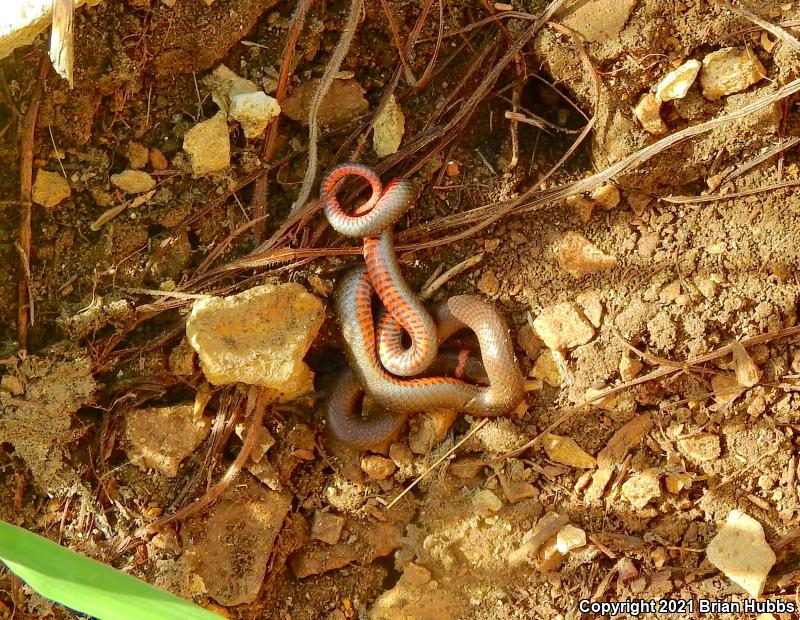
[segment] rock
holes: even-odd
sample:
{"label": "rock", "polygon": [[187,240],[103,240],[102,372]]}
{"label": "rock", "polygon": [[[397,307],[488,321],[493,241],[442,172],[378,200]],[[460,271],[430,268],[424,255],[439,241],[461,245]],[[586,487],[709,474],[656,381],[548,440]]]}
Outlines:
{"label": "rock", "polygon": [[701,63],[694,58],[685,62],[662,78],[656,88],[655,96],[658,101],[667,101],[684,98],[689,89],[696,79],[701,67]]}
{"label": "rock", "polygon": [[186,323],[186,334],[192,346],[198,354],[205,376],[212,384],[219,385],[239,382],[272,388],[287,400],[313,390],[313,374],[303,360],[324,319],[324,308],[322,303],[297,283],[289,283],[276,286],[267,285],[255,287],[239,294],[223,298],[215,297],[196,301]]}
{"label": "rock", "polygon": [[477,287],[480,292],[490,297],[496,295],[500,289],[500,283],[496,275],[492,271],[483,271],[477,283]]}
{"label": "rock", "polygon": [[538,552],[536,566],[543,573],[554,572],[560,568],[564,557],[557,547],[557,539],[554,537],[546,541],[541,547]]}
{"label": "rock", "polygon": [[389,456],[398,468],[410,467],[413,461],[413,452],[404,444],[398,443],[390,444],[389,451]]}
{"label": "rock", "polygon": [[732,581],[743,588],[752,597],[757,598],[761,596],[767,576],[776,560],[775,554],[766,542],[762,525],[756,520],[739,510],[731,510],[725,523],[717,534],[711,541],[706,551],[708,560],[728,577]]}
{"label": "rock", "polygon": [[502,507],[502,502],[499,497],[490,490],[486,489],[481,489],[474,494],[472,498],[472,504],[476,511],[483,514],[486,514],[499,511]]}
{"label": "rock", "polygon": [[390,477],[396,471],[397,467],[392,459],[378,455],[370,454],[361,458],[361,469],[373,480],[384,480]]}
{"label": "rock", "polygon": [[618,396],[614,394],[609,394],[599,398],[598,397],[609,388],[606,387],[596,388],[591,387],[586,389],[583,400],[589,403],[593,406],[606,411],[613,411],[616,409],[618,402]]}
{"label": "rock", "polygon": [[660,135],[667,132],[667,128],[660,115],[660,110],[661,104],[654,94],[649,92],[642,95],[634,109],[634,114],[644,129],[648,132],[655,135]]}
{"label": "rock", "polygon": [[145,167],[148,162],[149,156],[149,152],[148,148],[138,143],[133,142],[128,144],[125,150],[125,155],[129,162],[130,168],[137,170]]}
{"label": "rock", "polygon": [[186,555],[195,573],[203,580],[209,595],[222,605],[230,606],[253,602],[259,593],[276,538],[291,507],[292,494],[267,490],[254,478],[248,474],[240,473],[235,484],[230,485],[215,504],[198,516],[188,520],[183,530],[187,548]]}
{"label": "rock", "polygon": [[517,335],[517,344],[525,353],[530,360],[534,360],[544,345],[543,341],[535,334],[530,326],[525,323],[520,329]]}
{"label": "rock", "polygon": [[148,157],[150,165],[153,170],[164,170],[168,169],[169,165],[167,160],[163,153],[160,149],[156,148],[149,149]]}
{"label": "rock", "polygon": [[595,202],[581,195],[576,195],[565,198],[565,203],[571,207],[575,212],[579,220],[584,224],[590,221],[596,204]]}
{"label": "rock", "polygon": [[426,454],[443,441],[457,416],[456,412],[452,410],[440,409],[420,413],[411,419],[409,431],[408,442],[411,451],[416,454]]}
{"label": "rock", "polygon": [[254,139],[261,135],[272,120],[280,114],[281,110],[277,100],[260,91],[257,92],[238,94],[231,97],[230,116],[241,124],[246,139]]}
{"label": "rock", "polygon": [[546,350],[537,359],[530,373],[531,377],[538,379],[553,387],[558,387],[560,384],[560,373],[553,354],[550,350]]}
{"label": "rock", "polygon": [[169,354],[168,363],[170,370],[177,376],[191,376],[195,370],[195,352],[186,338],[182,338],[179,344],[175,346]]}
{"label": "rock", "polygon": [[607,466],[601,466],[592,474],[591,483],[585,494],[586,501],[590,503],[595,502],[600,500],[615,470]]}
{"label": "rock", "polygon": [[438,583],[431,579],[431,574],[426,568],[410,562],[404,569],[403,573],[393,588],[382,593],[374,603],[367,616],[368,620],[438,620],[462,617],[463,603],[448,589],[439,587]]}
{"label": "rock", "polygon": [[[326,95],[322,101],[318,111],[318,124],[323,125],[337,126],[347,122],[367,111],[369,106],[363,94],[363,89],[359,83],[352,79],[335,79]],[[285,115],[303,125],[307,125],[310,105],[319,83],[319,79],[313,79],[305,82],[293,90],[282,106]]]}
{"label": "rock", "polygon": [[448,469],[455,477],[464,480],[471,480],[477,477],[482,472],[483,468],[487,465],[486,461],[476,456],[465,456],[456,459],[449,464]]}
{"label": "rock", "polygon": [[331,545],[335,544],[339,541],[345,522],[344,517],[319,510],[316,510],[314,514],[311,529],[311,537]]}
{"label": "rock", "polygon": [[529,482],[522,480],[505,480],[501,478],[503,493],[507,501],[511,503],[516,503],[525,499],[537,497],[539,493],[535,486]]}
{"label": "rock", "polygon": [[761,371],[749,355],[744,347],[737,340],[732,344],[733,350],[733,360],[737,383],[741,386],[747,388],[757,385],[761,376]]}
{"label": "rock", "polygon": [[606,183],[593,190],[590,196],[593,202],[605,210],[610,210],[616,207],[621,202],[621,195],[619,189],[612,183]]}
{"label": "rock", "polygon": [[601,324],[603,313],[603,308],[599,292],[595,289],[590,289],[579,294],[576,298],[577,303],[579,304],[585,316],[595,328],[599,328]]}
{"label": "rock", "polygon": [[269,449],[275,445],[276,441],[264,426],[253,429],[250,424],[240,423],[235,426],[235,433],[243,442],[248,432],[255,432],[255,439],[249,455],[249,460],[255,463],[260,463]]}
{"label": "rock", "polygon": [[619,369],[620,375],[623,381],[630,381],[636,377],[641,371],[643,367],[642,362],[635,358],[633,358],[626,354],[623,354],[620,360]]}
{"label": "rock", "polygon": [[565,554],[572,550],[585,546],[587,540],[585,531],[570,524],[566,524],[559,531],[556,538],[556,547],[559,552]]}
{"label": "rock", "polygon": [[199,446],[209,433],[212,423],[191,405],[166,406],[141,409],[131,409],[125,412],[123,437],[126,445],[126,452],[132,464],[144,469],[152,468],[169,478],[176,477],[181,462]]}
{"label": "rock", "polygon": [[766,77],[766,70],[757,57],[750,48],[742,48],[730,47],[718,50],[707,55],[703,58],[700,79],[703,96],[710,100],[716,100],[724,96],[742,91]]}
{"label": "rock", "polygon": [[577,278],[611,269],[617,265],[617,257],[606,254],[579,233],[571,231],[564,234],[556,249],[557,259],[560,267],[572,276]]}
{"label": "rock", "polygon": [[401,108],[394,95],[391,95],[388,99],[386,104],[383,110],[376,120],[373,132],[373,147],[375,152],[378,157],[384,157],[397,152],[402,141],[405,128],[405,118]]}
{"label": "rock", "polygon": [[604,448],[598,453],[597,460],[599,468],[613,467],[622,462],[627,453],[641,442],[644,436],[649,432],[653,425],[653,421],[649,414],[642,414],[635,417],[623,425],[611,438]]}
{"label": "rock", "polygon": [[665,477],[665,486],[668,492],[676,495],[680,493],[683,489],[687,487],[687,480],[688,476],[684,475],[674,475],[670,474]]}
{"label": "rock", "polygon": [[718,436],[710,433],[702,433],[678,440],[678,447],[680,451],[695,462],[706,462],[718,459],[721,453],[720,441]]}
{"label": "rock", "polygon": [[208,173],[218,172],[227,169],[230,164],[230,142],[226,117],[222,111],[210,119],[199,123],[186,132],[183,142],[183,150],[190,155],[193,174],[195,178]]}
{"label": "rock", "polygon": [[24,394],[24,386],[21,380],[17,377],[13,375],[4,375],[0,381],[0,388],[14,396],[19,396]]}
{"label": "rock", "polygon": [[53,208],[71,195],[71,189],[66,179],[61,174],[39,169],[32,187],[32,201],[48,209]]}
{"label": "rock", "polygon": [[291,556],[288,563],[290,569],[296,578],[300,579],[353,564],[366,566],[378,558],[386,556],[401,546],[403,540],[402,531],[398,525],[390,522],[371,523],[351,522],[348,526],[348,538],[333,545],[322,546],[317,543],[312,543]]}
{"label": "rock", "polygon": [[638,509],[643,509],[651,500],[661,496],[661,491],[660,482],[657,469],[651,468],[640,472],[636,472],[629,477],[621,487],[621,496],[631,503],[631,505]]}
{"label": "rock", "polygon": [[552,434],[548,434],[544,439],[543,446],[545,452],[550,460],[572,467],[583,469],[592,469],[597,465],[596,460],[579,446],[575,440],[569,437],[564,437]]}
{"label": "rock", "polygon": [[533,327],[538,336],[543,340],[546,346],[552,350],[560,351],[574,348],[587,343],[594,337],[595,329],[587,319],[578,305],[570,302],[565,302],[545,308],[533,323]]}
{"label": "rock", "polygon": [[156,186],[156,182],[151,175],[144,171],[128,169],[118,174],[111,175],[110,179],[112,184],[124,192],[130,194],[135,194],[147,192],[151,190]]}
{"label": "rock", "polygon": [[591,0],[587,2],[579,3],[576,9],[563,19],[563,24],[579,32],[587,41],[597,43],[605,43],[615,41],[629,18],[638,0]]}
{"label": "rock", "polygon": [[710,382],[712,390],[714,394],[714,400],[720,404],[726,404],[733,401],[745,391],[745,388],[741,386],[735,376],[721,375],[717,374],[712,377]]}
{"label": "rock", "polygon": [[238,95],[249,94],[261,92],[261,89],[253,82],[241,77],[231,70],[224,64],[220,64],[210,73],[203,78],[203,82],[210,88],[213,100],[226,115],[231,114],[231,110],[234,97]]}

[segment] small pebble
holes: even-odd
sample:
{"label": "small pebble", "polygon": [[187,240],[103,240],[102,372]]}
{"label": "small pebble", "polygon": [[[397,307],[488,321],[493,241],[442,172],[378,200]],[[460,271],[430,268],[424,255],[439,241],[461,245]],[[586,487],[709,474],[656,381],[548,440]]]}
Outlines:
{"label": "small pebble", "polygon": [[66,179],[61,174],[42,170],[38,170],[32,189],[32,201],[50,210],[71,195],[71,189]]}
{"label": "small pebble", "polygon": [[110,180],[113,185],[124,192],[130,194],[134,194],[143,193],[151,190],[156,186],[156,182],[151,175],[146,172],[139,170],[132,170],[128,169],[118,174],[111,175]]}
{"label": "small pebble", "polygon": [[556,249],[557,258],[559,266],[573,277],[578,278],[612,269],[616,266],[618,261],[616,257],[605,253],[579,233],[571,231],[564,234]]}
{"label": "small pebble", "polygon": [[483,489],[478,491],[473,495],[472,502],[475,509],[480,513],[495,512],[499,511],[502,507],[502,501],[491,491],[487,489]]}
{"label": "small pebble", "polygon": [[724,96],[743,91],[763,79],[766,75],[766,70],[753,51],[749,48],[728,47],[718,50],[707,55],[703,58],[700,79],[703,96],[710,100],[716,100]]}
{"label": "small pebble", "polygon": [[384,480],[390,477],[396,471],[397,467],[395,463],[392,459],[378,455],[369,454],[361,458],[361,469],[373,480]]}

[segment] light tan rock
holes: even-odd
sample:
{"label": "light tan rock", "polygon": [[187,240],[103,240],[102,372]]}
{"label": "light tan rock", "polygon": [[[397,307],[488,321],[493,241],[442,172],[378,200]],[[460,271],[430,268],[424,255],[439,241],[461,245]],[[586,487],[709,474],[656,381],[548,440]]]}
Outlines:
{"label": "light tan rock", "polygon": [[230,140],[225,112],[220,112],[210,119],[199,123],[186,132],[183,142],[183,150],[191,156],[192,171],[195,178],[205,174],[222,171],[228,168],[230,164]]}
{"label": "light tan rock", "polygon": [[623,354],[620,360],[619,369],[620,375],[624,382],[630,381],[636,377],[641,371],[643,367],[643,363],[637,359],[625,354]]}
{"label": "light tan rock", "polygon": [[255,83],[250,80],[243,78],[230,69],[225,64],[220,64],[210,73],[203,78],[203,82],[208,86],[211,91],[212,99],[226,115],[230,113],[233,98],[238,95],[260,92],[261,90]]}
{"label": "light tan rock", "polygon": [[373,132],[373,147],[377,156],[382,157],[396,153],[402,141],[405,129],[405,118],[401,108],[394,95],[390,95],[384,108],[376,120],[375,126]]}
{"label": "light tan rock", "polygon": [[165,156],[161,150],[154,147],[148,150],[148,159],[151,166],[153,170],[165,170],[169,168],[169,164]]}
{"label": "light tan rock", "polygon": [[131,169],[137,170],[143,168],[147,165],[149,157],[149,149],[140,143],[133,142],[128,144],[125,150],[125,155],[127,158]]}
{"label": "light tan rock", "polygon": [[477,287],[480,292],[490,297],[496,295],[500,289],[500,283],[496,275],[491,270],[483,271],[477,283]]}
{"label": "light tan rock", "polygon": [[565,554],[575,549],[585,546],[587,539],[585,531],[570,524],[566,524],[559,531],[556,538],[556,547],[559,552]]}
{"label": "light tan rock", "polygon": [[740,386],[747,388],[757,385],[761,376],[761,371],[747,352],[747,351],[740,342],[736,341],[732,343],[733,351],[733,362],[737,381]]}
{"label": "light tan rock", "polygon": [[187,321],[186,332],[188,339],[199,356],[202,368],[209,382],[218,385],[240,382],[268,387],[287,400],[313,390],[313,374],[303,360],[324,319],[324,308],[322,303],[297,283],[289,283],[276,286],[266,285],[252,288],[235,296],[197,300]]}
{"label": "light tan rock", "polygon": [[718,50],[707,55],[703,58],[700,79],[703,96],[710,100],[716,100],[724,96],[742,91],[766,77],[766,70],[758,58],[750,48],[729,47]]}
{"label": "light tan rock", "polygon": [[48,209],[53,208],[71,195],[71,189],[66,179],[61,174],[39,169],[32,187],[32,201]]}
{"label": "light tan rock", "polygon": [[557,258],[560,267],[572,276],[578,278],[588,275],[598,273],[612,269],[617,265],[617,258],[604,252],[579,233],[571,231],[564,234],[559,243],[556,250]]}
{"label": "light tan rock", "polygon": [[605,210],[610,210],[616,207],[621,202],[621,195],[617,186],[612,183],[606,183],[593,190],[590,196],[592,200],[599,206]]}
{"label": "light tan rock", "polygon": [[368,454],[361,458],[361,469],[373,480],[384,480],[390,477],[396,471],[397,467],[393,460],[386,457],[374,454]]}
{"label": "light tan rock", "polygon": [[582,292],[576,297],[576,301],[581,307],[585,316],[595,328],[599,328],[602,322],[603,308],[599,291],[595,289],[591,289]]}
{"label": "light tan rock", "polygon": [[776,560],[775,554],[766,541],[762,525],[756,520],[739,510],[732,510],[728,515],[725,523],[710,543],[706,550],[709,561],[720,570],[732,581],[741,587],[751,596],[756,598],[761,595],[767,577]]}
{"label": "light tan rock", "polygon": [[344,517],[319,510],[315,510],[311,528],[311,537],[331,545],[335,544],[339,541],[345,522]]}
{"label": "light tan rock", "polygon": [[710,383],[714,394],[714,400],[718,403],[725,404],[733,401],[745,391],[745,388],[740,385],[736,377],[732,377],[727,375],[714,375],[711,379]]}
{"label": "light tan rock", "polygon": [[473,507],[480,513],[486,514],[499,511],[502,507],[502,500],[490,490],[486,489],[481,489],[474,494],[472,499]]}
{"label": "light tan rock", "polygon": [[621,496],[637,509],[642,509],[652,500],[660,496],[661,492],[660,482],[657,469],[651,468],[643,471],[634,473],[625,481],[621,487]]}
{"label": "light tan rock", "polygon": [[600,500],[615,470],[607,466],[601,466],[591,475],[591,483],[585,493],[585,500],[589,503],[596,502]]}
{"label": "light tan rock", "polygon": [[692,59],[685,62],[662,78],[656,88],[655,96],[658,101],[667,101],[684,98],[692,85],[696,79],[701,67],[701,63],[698,60]]}
{"label": "light tan rock", "polygon": [[661,104],[653,93],[648,92],[642,95],[634,109],[634,114],[644,129],[649,133],[656,135],[660,135],[667,132],[667,128],[660,115],[660,110]]}
{"label": "light tan rock", "polygon": [[269,123],[280,114],[281,109],[276,99],[260,91],[255,92],[236,94],[231,97],[230,112],[230,117],[239,122],[246,138],[251,139],[259,137],[264,131]]}
{"label": "light tan rock", "polygon": [[592,469],[597,465],[596,460],[579,446],[575,440],[569,437],[564,437],[552,434],[548,434],[544,439],[543,446],[545,452],[550,460],[572,467],[584,469]]}
{"label": "light tan rock", "polygon": [[209,419],[202,416],[190,405],[167,406],[141,409],[132,409],[125,412],[123,437],[127,454],[132,464],[144,469],[152,468],[169,478],[176,477],[181,462],[198,447],[209,433],[211,424]]}
{"label": "light tan rock", "polygon": [[111,175],[110,180],[113,185],[124,192],[130,194],[135,194],[147,192],[153,189],[156,185],[155,179],[145,171],[128,169],[120,173]]}
{"label": "light tan rock", "polygon": [[614,411],[616,408],[619,400],[617,395],[611,394],[598,398],[598,396],[607,390],[607,387],[595,388],[591,387],[586,389],[584,396],[584,400],[593,406],[606,411]]}
{"label": "light tan rock", "polygon": [[703,462],[712,461],[718,459],[721,453],[720,440],[718,436],[710,433],[702,433],[678,440],[678,447],[680,451],[695,462]]}
{"label": "light tan rock", "polygon": [[538,357],[530,373],[531,377],[542,381],[553,387],[558,387],[560,384],[560,373],[553,354],[550,350],[546,350]]}
{"label": "light tan rock", "polygon": [[545,308],[533,323],[533,327],[538,336],[543,340],[546,346],[552,350],[560,351],[574,348],[587,343],[595,336],[595,330],[591,323],[587,320],[580,307],[573,303],[564,302],[559,304]]}

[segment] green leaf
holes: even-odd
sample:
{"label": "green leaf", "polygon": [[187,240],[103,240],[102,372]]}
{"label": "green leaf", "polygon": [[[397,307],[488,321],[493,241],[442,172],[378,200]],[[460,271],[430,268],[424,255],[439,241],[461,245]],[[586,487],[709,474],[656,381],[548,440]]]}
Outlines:
{"label": "green leaf", "polygon": [[76,611],[104,620],[220,620],[220,616],[154,587],[136,578],[58,545],[47,539],[0,520],[0,561],[41,595]]}

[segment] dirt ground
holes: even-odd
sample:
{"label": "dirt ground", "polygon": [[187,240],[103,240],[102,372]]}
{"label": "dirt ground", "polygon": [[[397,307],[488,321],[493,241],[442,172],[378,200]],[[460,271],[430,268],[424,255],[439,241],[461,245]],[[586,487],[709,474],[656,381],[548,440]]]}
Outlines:
{"label": "dirt ground", "polygon": [[[759,521],[777,558],[762,591],[768,600],[794,601],[800,577],[800,492],[798,488],[800,341],[794,334],[800,290],[800,162],[790,140],[800,135],[796,94],[768,101],[747,115],[691,137],[612,177],[621,198],[606,208],[587,193],[547,194],[589,178],[663,138],[762,101],[800,76],[800,51],[744,17],[706,0],[582,0],[567,3],[552,19],[582,36],[547,25],[531,30],[547,3],[520,0],[505,14],[501,5],[463,0],[431,3],[404,66],[398,54],[428,3],[367,0],[336,82],[342,94],[323,103],[318,173],[353,156],[378,168],[384,179],[407,174],[422,190],[416,206],[398,228],[403,244],[434,243],[402,252],[404,273],[417,289],[436,271],[475,256],[476,265],[448,281],[435,298],[474,292],[492,300],[509,319],[529,389],[517,415],[486,422],[439,412],[422,413],[387,452],[371,460],[325,441],[323,409],[326,386],[341,364],[341,338],[329,301],[338,272],[356,258],[296,253],[290,260],[198,280],[199,266],[237,229],[257,216],[253,180],[266,174],[267,201],[261,237],[249,228],[212,260],[216,268],[247,254],[285,222],[308,165],[308,97],[340,38],[349,2],[312,2],[292,55],[283,112],[270,152],[231,123],[232,164],[224,171],[195,178],[181,144],[188,129],[219,111],[203,78],[221,63],[275,96],[297,3],[271,0],[108,0],[75,14],[75,89],[50,72],[45,79],[34,138],[33,167],[67,177],[71,195],[52,208],[33,205],[30,280],[35,313],[23,352],[17,339],[21,145],[46,41],[42,40],[0,61],[0,427],[0,516],[232,618],[318,619],[463,619],[578,618],[580,599],[613,600],[664,598],[741,600],[743,591],[707,560],[705,550],[734,508]],[[248,423],[247,386],[208,388],[182,335],[191,299],[149,296],[142,289],[228,295],[267,282],[300,282],[327,304],[324,324],[306,358],[316,377],[316,392],[266,409],[261,453],[210,508],[146,537],[140,528],[200,497],[234,461],[243,443],[234,426]],[[725,47],[750,48],[767,73],[753,85],[711,101],[696,82],[683,98],[662,103],[663,135],[643,130],[632,109],[671,69]],[[406,120],[399,154],[377,158],[367,129],[399,66],[396,96]],[[93,228],[102,213],[128,200],[109,177],[131,167],[137,144],[150,156],[142,165],[158,182],[150,199]],[[0,572],[0,618],[78,618],[36,596],[8,574]],[[560,554],[550,541],[519,564],[512,560],[554,512],[587,534],[587,544]],[[163,454],[144,464],[130,457],[131,417],[146,412],[156,421],[140,432],[169,450],[182,439],[191,444],[165,475]],[[536,320],[550,313],[588,333],[554,355],[537,335]],[[736,5],[791,31],[800,21],[800,2],[763,0]],[[604,267],[573,276],[563,252],[565,238],[584,239],[605,255]],[[319,229],[320,216],[283,238],[276,248],[343,247],[349,243]],[[585,469],[564,463],[543,449],[545,431],[574,440],[590,460]],[[175,419],[195,426],[197,442],[171,431]],[[591,393],[626,384],[616,394],[587,405]],[[393,507],[386,506],[423,473],[422,480]],[[511,123],[509,109],[539,121]],[[589,118],[592,131],[571,154]],[[626,385],[659,369],[659,377]],[[477,222],[487,225],[451,239]]]}

